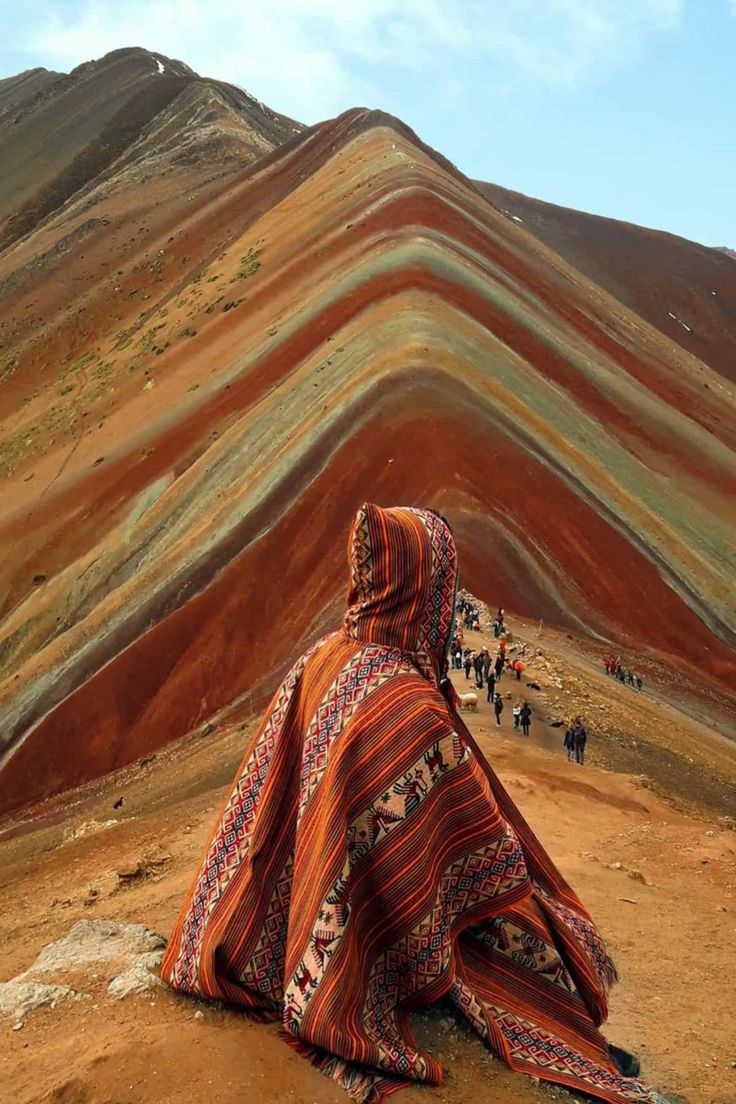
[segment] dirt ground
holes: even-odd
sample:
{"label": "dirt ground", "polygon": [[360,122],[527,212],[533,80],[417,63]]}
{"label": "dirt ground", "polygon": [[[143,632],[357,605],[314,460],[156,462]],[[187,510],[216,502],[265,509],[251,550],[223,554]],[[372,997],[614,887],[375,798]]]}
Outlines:
{"label": "dirt ground", "polygon": [[[734,1104],[736,1097],[734,938],[736,934],[736,835],[726,810],[736,775],[736,745],[684,712],[682,704],[652,678],[641,696],[607,678],[597,658],[564,636],[517,624],[517,636],[527,640],[528,667],[520,684],[504,675],[499,688],[507,698],[500,729],[480,692],[479,712],[467,716],[480,744],[521,809],[608,938],[622,978],[613,995],[608,1037],[640,1055],[646,1080],[695,1104]],[[8,823],[0,833],[0,981],[26,969],[43,945],[62,935],[80,918],[101,917],[138,921],[168,935],[213,820],[253,729],[253,724],[201,734],[47,806],[31,820]],[[274,1027],[251,1023],[239,1014],[158,990],[148,998],[110,999],[102,976],[90,999],[32,1012],[16,1032],[9,1022],[0,1023],[0,1102],[7,1104],[188,1104],[193,1100],[224,1104],[250,1099],[278,1104],[345,1104],[346,1096],[280,1040]],[[396,1098],[404,1104],[480,1104],[532,1104],[570,1096],[509,1072],[460,1024],[449,1030],[450,1011],[439,1009],[417,1019],[418,1037],[445,1066],[445,1083],[437,1089],[411,1088]],[[552,722],[582,712],[591,733],[588,765],[568,764],[562,750],[562,730]],[[535,709],[530,738],[513,732],[510,706],[517,693],[526,695]],[[151,873],[123,886],[116,873],[152,853],[158,860]],[[708,781],[706,801],[696,806],[701,778]],[[463,671],[452,674],[459,690],[468,689]],[[472,644],[493,639],[474,632]]]}

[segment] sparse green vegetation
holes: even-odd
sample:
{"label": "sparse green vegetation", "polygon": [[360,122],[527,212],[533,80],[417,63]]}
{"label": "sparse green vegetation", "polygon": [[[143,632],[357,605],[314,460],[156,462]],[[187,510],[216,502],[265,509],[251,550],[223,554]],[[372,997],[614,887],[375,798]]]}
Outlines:
{"label": "sparse green vegetation", "polygon": [[92,369],[91,376],[95,379],[102,379],[108,377],[114,366],[113,362],[105,362],[97,365]]}
{"label": "sparse green vegetation", "polygon": [[259,259],[262,253],[262,248],[258,249],[251,247],[245,255],[240,259],[240,269],[238,273],[238,278],[242,279],[246,279],[256,273],[261,266],[261,262]]}

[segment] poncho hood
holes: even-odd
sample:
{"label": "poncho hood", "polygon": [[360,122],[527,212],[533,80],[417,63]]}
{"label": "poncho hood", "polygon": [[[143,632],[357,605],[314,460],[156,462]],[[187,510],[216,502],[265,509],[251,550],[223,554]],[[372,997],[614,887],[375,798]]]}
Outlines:
{"label": "poncho hood", "polygon": [[454,621],[457,578],[457,555],[451,529],[446,521],[434,511],[409,507],[384,508],[367,502],[358,510],[350,535],[348,547],[350,581],[344,627],[346,633],[358,642],[382,645],[414,654],[417,665],[438,677],[449,646]]}

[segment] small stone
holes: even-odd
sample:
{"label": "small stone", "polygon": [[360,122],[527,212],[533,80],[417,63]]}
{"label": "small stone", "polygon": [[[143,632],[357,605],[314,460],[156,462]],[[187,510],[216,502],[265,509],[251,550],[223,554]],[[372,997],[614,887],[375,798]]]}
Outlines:
{"label": "small stone", "polygon": [[194,1015],[195,1020],[200,1020],[204,1019],[204,1015],[203,1011],[199,1010],[197,1010]]}
{"label": "small stone", "polygon": [[23,1020],[15,1023],[12,1029],[14,1031],[18,1031],[24,1028],[24,1024]]}

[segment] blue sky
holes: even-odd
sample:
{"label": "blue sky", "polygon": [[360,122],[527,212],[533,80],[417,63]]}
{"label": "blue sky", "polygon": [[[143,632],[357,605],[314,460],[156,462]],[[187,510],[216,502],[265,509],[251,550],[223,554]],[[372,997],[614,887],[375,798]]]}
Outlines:
{"label": "blue sky", "polygon": [[0,77],[37,65],[65,70],[120,46],[139,45],[186,62],[201,73],[239,83],[274,108],[311,123],[356,105],[379,107],[399,116],[470,176],[489,180],[553,202],[669,231],[712,245],[736,245],[736,0],[34,0],[0,0]]}

